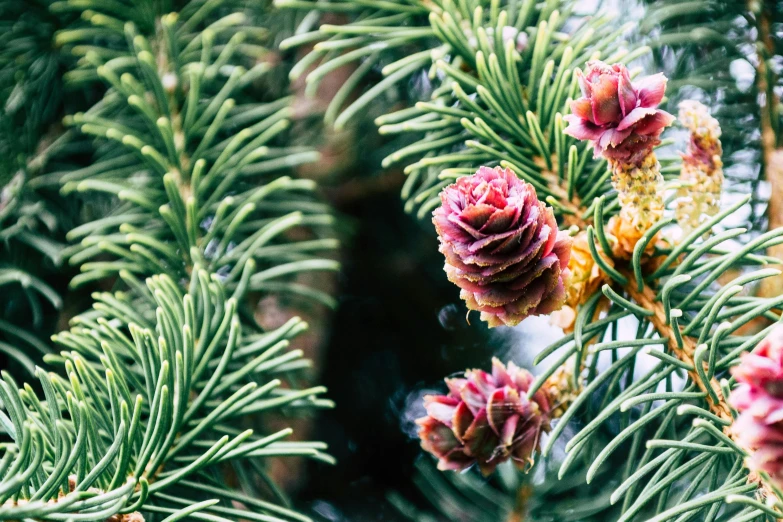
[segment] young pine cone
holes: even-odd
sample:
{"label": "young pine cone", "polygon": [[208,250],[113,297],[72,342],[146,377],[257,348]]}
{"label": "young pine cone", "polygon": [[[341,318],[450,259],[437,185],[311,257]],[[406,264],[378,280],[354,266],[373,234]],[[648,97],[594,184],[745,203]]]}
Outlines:
{"label": "young pine cone", "polygon": [[442,206],[434,211],[433,220],[440,239],[440,250],[446,258],[445,269],[448,279],[461,288],[461,295],[469,309],[481,311],[481,319],[491,327],[502,325],[513,326],[529,316],[547,314],[560,308],[565,300],[571,239],[566,232],[559,231],[552,209],[538,200],[535,189],[508,169],[481,167],[475,174],[461,178],[441,191]]}
{"label": "young pine cone", "polygon": [[625,66],[621,64],[608,65],[599,61],[590,61],[584,74],[579,74],[578,79],[583,96],[570,104],[572,113],[564,118],[570,124],[564,132],[580,140],[589,140],[597,155],[606,158],[612,171],[612,183],[618,194],[621,207],[619,218],[609,223],[610,232],[617,240],[614,250],[615,257],[629,258],[637,242],[663,215],[664,206],[662,190],[663,180],[653,148],[660,143],[660,133],[675,119],[672,115],[657,108],[664,95],[667,79],[661,74],[650,76],[633,83]]}
{"label": "young pine cone", "polygon": [[493,357],[491,374],[477,369],[466,371],[463,378],[444,379],[450,392],[446,395],[427,395],[424,400],[427,416],[417,420],[422,448],[439,458],[438,468],[442,470],[463,470],[476,463],[484,475],[489,475],[500,464],[510,459],[519,467],[524,469],[533,464],[533,453],[539,449],[540,434],[549,430],[551,403],[546,391],[540,389],[528,400],[527,393],[534,379],[528,371],[510,362],[505,366],[497,359]]}
{"label": "young pine cone", "polygon": [[580,140],[589,140],[594,148],[596,157],[602,156],[608,160],[626,164],[640,164],[660,141],[659,137],[664,128],[672,123],[674,116],[657,108],[664,95],[667,79],[661,72],[632,83],[626,66],[619,64],[610,65],[597,60],[588,61],[585,73],[576,72],[583,97],[571,102],[571,114],[563,118],[570,124],[564,132]]}
{"label": "young pine cone", "polygon": [[740,364],[731,369],[731,373],[739,384],[731,393],[729,403],[741,413],[732,426],[737,443],[748,451],[749,455],[745,462],[751,471],[765,471],[777,487],[783,487],[783,327],[777,327],[751,353],[742,353]]}

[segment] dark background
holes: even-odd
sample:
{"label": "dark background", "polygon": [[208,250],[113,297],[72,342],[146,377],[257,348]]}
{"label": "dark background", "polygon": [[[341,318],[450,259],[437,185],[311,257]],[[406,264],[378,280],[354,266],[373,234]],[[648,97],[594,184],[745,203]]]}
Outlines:
{"label": "dark background", "polygon": [[[473,313],[471,326],[467,322],[458,289],[447,280],[443,271],[443,259],[437,248],[437,238],[428,219],[420,221],[404,212],[399,195],[401,175],[384,190],[337,207],[353,227],[352,238],[345,244],[339,292],[339,307],[334,316],[320,382],[329,388],[329,397],[337,403],[336,409],[319,413],[312,439],[326,441],[339,464],[333,467],[316,464],[310,466],[306,488],[301,493],[302,502],[310,505],[314,516],[333,521],[387,521],[404,520],[386,499],[386,494],[393,490],[416,502],[422,501],[411,480],[414,460],[421,455],[413,419],[424,413],[420,397],[429,390],[444,392],[443,377],[470,367],[485,367],[496,349],[487,345],[488,331]],[[493,334],[491,338],[502,341],[502,334]]]}

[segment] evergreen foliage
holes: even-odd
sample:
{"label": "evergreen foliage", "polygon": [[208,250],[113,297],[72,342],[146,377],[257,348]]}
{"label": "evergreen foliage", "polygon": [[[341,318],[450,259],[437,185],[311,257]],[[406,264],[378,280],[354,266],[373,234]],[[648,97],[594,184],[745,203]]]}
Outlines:
{"label": "evergreen foliage", "polygon": [[63,59],[49,44],[56,29],[68,20],[49,15],[47,3],[3,1],[0,5],[0,19],[3,51],[0,55],[0,97],[4,102],[0,110],[0,250],[0,288],[3,294],[2,313],[0,317],[0,350],[31,371],[35,357],[28,357],[32,353],[48,353],[49,349],[36,332],[53,330],[46,318],[50,311],[62,307],[61,283],[55,276],[60,265],[65,231],[73,225],[73,206],[56,195],[59,187],[41,183],[39,177],[54,152],[62,147],[61,131],[57,130],[57,120],[62,114],[63,97],[62,86]]}
{"label": "evergreen foliage", "polygon": [[[30,11],[16,1],[4,2],[3,92],[9,95],[2,116],[3,185],[4,283],[2,332],[52,353],[43,359],[51,371],[32,366],[41,359],[28,348],[2,342],[2,351],[22,362],[36,378],[22,385],[4,371],[2,397],[3,456],[0,477],[0,519],[73,520],[310,520],[293,509],[266,469],[269,458],[303,456],[330,463],[323,442],[286,442],[292,428],[270,430],[267,419],[330,406],[323,387],[300,387],[309,364],[301,350],[288,350],[289,341],[308,327],[296,318],[276,330],[264,331],[253,318],[259,295],[293,293],[332,306],[335,298],[297,281],[301,272],[337,270],[332,212],[315,197],[315,183],[285,175],[292,167],[318,159],[315,151],[286,144],[290,101],[262,80],[275,67],[264,44],[271,39],[263,24],[270,7],[262,2],[195,0],[190,2],[71,0],[36,3]],[[63,260],[81,272],[70,280],[70,288],[105,289],[92,293],[93,307],[71,319],[71,329],[55,335],[56,349],[39,340],[40,320],[11,324],[25,299],[37,313],[41,296],[61,309],[67,289],[50,287],[38,274]],[[50,257],[50,266],[37,267],[30,248]],[[76,106],[84,109],[64,117],[65,129],[56,121]],[[54,215],[48,204],[69,206]]]}
{"label": "evergreen foliage", "polygon": [[[200,520],[309,520],[293,510],[263,499],[263,458],[281,455],[303,455],[330,462],[321,443],[283,441],[293,432],[289,427],[263,436],[249,428],[240,430],[238,420],[259,412],[328,406],[329,402],[316,397],[326,391],[321,387],[297,390],[280,387],[287,373],[302,366],[301,351],[286,351],[290,339],[307,326],[296,318],[276,331],[261,333],[242,328],[235,297],[227,297],[219,278],[196,266],[185,295],[168,275],[149,277],[142,299],[147,306],[132,306],[117,294],[97,294],[95,309],[73,320],[75,326],[55,339],[65,349],[46,362],[65,369],[65,376],[37,369],[35,374],[44,393],[40,400],[31,386],[20,387],[6,372],[0,395],[8,413],[0,416],[4,430],[16,443],[7,446],[3,460],[2,519],[99,520],[138,511],[174,521],[188,516]],[[225,486],[225,464],[243,480],[244,493]],[[245,504],[250,512],[231,507],[231,500]]]}
{"label": "evergreen foliage", "polygon": [[[553,208],[561,229],[585,236],[586,250],[603,278],[576,306],[575,317],[561,338],[535,355],[536,373],[528,397],[557,383],[562,403],[543,443],[533,478],[502,466],[492,479],[439,473],[422,460],[415,479],[441,515],[419,512],[398,497],[391,498],[410,519],[512,520],[530,513],[534,520],[701,521],[764,521],[782,518],[783,493],[765,472],[750,473],[733,428],[736,412],[726,401],[735,385],[729,370],[779,323],[783,294],[753,294],[760,281],[780,275],[779,260],[766,252],[783,243],[783,229],[763,230],[756,208],[760,174],[769,176],[779,139],[774,2],[741,3],[667,0],[652,2],[640,27],[570,0],[275,0],[276,14],[266,2],[243,0],[38,0],[27,9],[12,0],[0,1],[0,91],[5,101],[0,118],[0,289],[3,293],[0,350],[35,376],[26,383],[4,371],[0,385],[2,448],[0,463],[0,520],[310,520],[291,507],[264,467],[267,458],[301,456],[331,463],[323,443],[285,441],[292,429],[269,431],[266,418],[331,406],[322,387],[299,386],[307,361],[287,344],[306,327],[296,318],[274,331],[263,331],[253,314],[262,293],[293,293],[333,307],[335,298],[299,282],[301,272],[336,270],[333,214],[318,200],[315,183],[287,175],[290,168],[317,161],[318,154],[288,136],[291,98],[280,93],[281,65],[265,45],[272,41],[285,51],[312,46],[287,73],[290,80],[304,79],[309,96],[338,67],[353,67],[325,110],[325,123],[339,129],[361,121],[370,106],[389,111],[374,121],[393,149],[381,167],[401,166],[408,177],[401,191],[405,209],[423,220],[439,205],[441,189],[482,166],[509,168]],[[682,160],[674,154],[650,162],[666,182],[666,216],[641,233],[624,257],[615,228],[623,202],[611,169],[590,147],[563,132],[572,101],[580,96],[577,67],[596,59],[630,65],[633,75],[656,66],[672,76],[669,92],[674,101],[699,94],[724,126],[728,156],[727,176],[733,191],[752,195],[725,198],[722,210],[684,234],[673,218]],[[93,290],[91,308],[71,318],[71,328],[54,336],[56,349],[42,340],[43,306],[58,309],[81,287]],[[754,83],[744,90],[727,71],[737,59],[755,67]],[[78,271],[66,289],[51,275],[68,271],[61,262]],[[706,28],[698,13],[710,12],[719,22]],[[663,143],[680,152],[686,144],[675,136]],[[295,19],[292,36],[278,28]]]}

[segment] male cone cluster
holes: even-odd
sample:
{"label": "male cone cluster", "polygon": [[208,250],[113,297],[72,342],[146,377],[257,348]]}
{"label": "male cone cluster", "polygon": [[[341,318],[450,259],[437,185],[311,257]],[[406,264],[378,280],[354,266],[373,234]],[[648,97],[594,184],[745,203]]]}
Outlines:
{"label": "male cone cluster", "polygon": [[678,198],[675,210],[677,221],[685,236],[720,211],[720,201],[724,177],[722,167],[722,146],[720,141],[721,129],[717,120],[710,115],[707,107],[697,101],[687,100],[680,103],[678,118],[681,124],[691,132],[690,140],[686,151],[682,156],[683,162],[679,179],[685,183],[678,191]]}

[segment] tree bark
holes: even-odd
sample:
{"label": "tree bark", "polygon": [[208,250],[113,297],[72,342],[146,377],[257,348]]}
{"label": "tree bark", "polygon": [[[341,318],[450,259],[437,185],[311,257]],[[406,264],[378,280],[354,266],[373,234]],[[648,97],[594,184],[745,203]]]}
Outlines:
{"label": "tree bark", "polygon": [[[771,26],[771,21],[777,8],[775,1],[760,2],[749,0],[749,8],[756,18],[757,38],[757,61],[756,86],[760,96],[761,144],[762,154],[761,175],[765,176],[770,185],[770,195],[767,209],[768,229],[772,230],[783,226],[783,148],[779,148],[778,137],[779,114],[778,110],[779,100],[774,90],[777,80],[775,73],[767,64],[767,60],[775,54],[775,42]],[[783,293],[783,275],[762,279],[758,294],[763,297],[773,297]],[[783,244],[769,248],[767,254],[783,260]]]}

